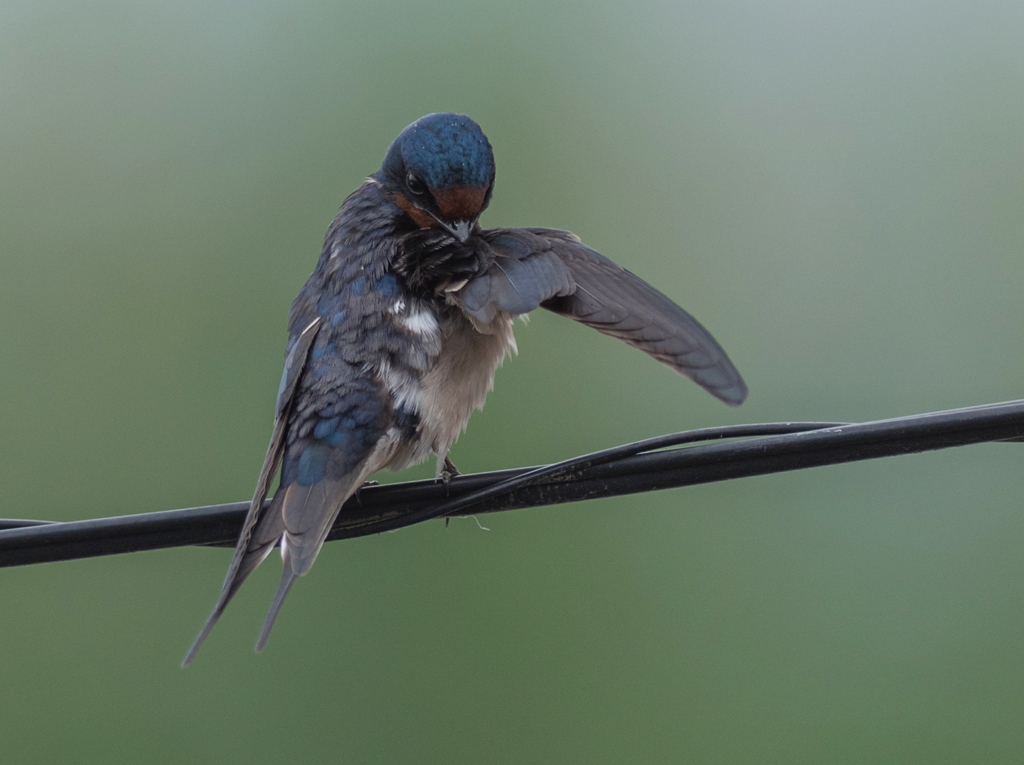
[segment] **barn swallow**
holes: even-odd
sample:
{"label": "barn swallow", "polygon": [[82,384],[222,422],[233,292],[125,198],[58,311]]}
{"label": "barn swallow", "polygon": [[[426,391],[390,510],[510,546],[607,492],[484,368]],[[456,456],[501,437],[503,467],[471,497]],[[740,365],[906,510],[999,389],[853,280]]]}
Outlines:
{"label": "barn swallow", "polygon": [[[277,397],[273,432],[254,495],[218,601],[182,664],[187,665],[245,579],[280,544],[284,571],[255,648],[263,649],[277,614],[296,578],[308,573],[344,503],[376,470],[399,470],[436,454],[439,475],[451,473],[448,451],[492,388],[494,373],[507,354],[516,351],[512,320],[541,307],[629,343],[696,382],[728,405],[740,405],[748,390],[724,351],[705,328],[662,293],[586,245],[574,233],[546,228],[481,229],[477,221],[490,202],[496,174],[491,146],[479,126],[465,115],[438,113],[425,116],[405,128],[387,150],[382,167],[346,199],[327,232],[319,261],[291,307],[285,363]],[[280,466],[279,487],[266,509],[263,504],[272,479]]]}

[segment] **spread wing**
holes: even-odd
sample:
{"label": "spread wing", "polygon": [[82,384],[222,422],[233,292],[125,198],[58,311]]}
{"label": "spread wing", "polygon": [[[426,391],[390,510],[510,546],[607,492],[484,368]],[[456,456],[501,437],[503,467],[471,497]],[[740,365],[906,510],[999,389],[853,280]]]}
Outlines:
{"label": "spread wing", "polygon": [[288,418],[295,389],[321,321],[318,317],[307,325],[291,344],[287,354],[277,398],[273,432],[254,495],[241,531],[238,543],[217,602],[202,629],[183,660],[182,667],[190,663],[231,599],[248,576],[271,552],[281,533],[273,534],[272,538],[265,538],[265,534],[254,536],[254,531],[263,514],[263,505],[272,479],[279,465],[283,450]]}
{"label": "spread wing", "polygon": [[535,228],[527,229],[496,229],[480,232],[494,254],[492,265],[452,296],[465,313],[478,322],[488,323],[500,313],[518,315],[542,307],[580,322],[634,346],[686,376],[729,405],[740,405],[747,396],[747,387],[723,349],[697,320],[652,286],[584,244],[571,232]]}

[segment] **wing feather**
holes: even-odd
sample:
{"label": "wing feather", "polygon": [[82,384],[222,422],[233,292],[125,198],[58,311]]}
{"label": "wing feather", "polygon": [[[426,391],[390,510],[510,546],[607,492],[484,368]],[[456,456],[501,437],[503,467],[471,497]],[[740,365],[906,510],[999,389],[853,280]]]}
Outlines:
{"label": "wing feather", "polygon": [[[280,463],[290,407],[297,383],[305,364],[309,351],[320,325],[320,319],[316,318],[303,329],[288,351],[277,398],[275,419],[272,435],[252,500],[221,591],[215,606],[182,662],[182,667],[188,666],[220,617],[228,603],[248,576],[269,554],[280,535],[273,524],[264,524],[255,535],[257,524],[264,515],[262,509],[272,479]],[[265,515],[270,518],[278,518],[279,497],[275,497]]]}
{"label": "wing feather", "polygon": [[570,232],[548,229],[497,229],[481,232],[493,255],[492,266],[466,284],[453,299],[475,321],[488,322],[500,313],[519,315],[540,307],[573,319],[635,347],[690,378],[727,404],[738,405],[747,397],[747,386],[721,346],[695,318],[646,282],[589,247]]}

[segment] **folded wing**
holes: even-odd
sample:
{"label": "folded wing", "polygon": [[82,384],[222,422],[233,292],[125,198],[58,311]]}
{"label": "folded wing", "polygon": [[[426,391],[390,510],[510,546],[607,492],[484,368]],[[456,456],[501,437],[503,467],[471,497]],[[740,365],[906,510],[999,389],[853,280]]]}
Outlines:
{"label": "folded wing", "polygon": [[276,508],[265,514],[263,507],[270,483],[280,463],[289,413],[296,386],[306,362],[309,351],[319,328],[320,320],[316,319],[303,329],[290,343],[278,392],[273,433],[250,506],[218,600],[202,629],[183,660],[182,667],[189,665],[202,644],[243,582],[270,553],[283,531],[274,524],[258,523],[269,515],[275,517],[280,514]]}

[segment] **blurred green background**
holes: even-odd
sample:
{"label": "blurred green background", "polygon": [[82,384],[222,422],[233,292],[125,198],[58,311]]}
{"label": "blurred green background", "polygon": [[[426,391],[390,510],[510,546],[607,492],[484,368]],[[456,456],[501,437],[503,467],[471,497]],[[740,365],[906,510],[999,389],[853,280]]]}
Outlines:
{"label": "blurred green background", "polygon": [[[389,142],[408,122],[430,111],[457,110],[474,116],[495,146],[499,182],[484,224],[565,227],[678,300],[715,333],[751,385],[748,404],[733,411],[635,350],[550,314],[517,330],[521,353],[498,373],[496,390],[451,455],[463,472],[535,464],[666,432],[716,424],[795,419],[865,420],[1024,397],[1024,5],[1018,2],[933,3],[455,2],[65,2],[6,0],[0,5],[0,450],[5,516],[71,520],[248,499],[267,443],[290,301],[314,265],[326,227],[343,198],[377,167]],[[177,665],[214,601],[231,552],[184,549],[3,570],[0,574],[0,759],[5,762],[713,763],[1018,762],[1024,759],[1024,455],[1016,445],[985,446],[490,517],[439,523],[325,547],[314,572],[295,588],[264,655],[250,652],[279,573],[276,556],[250,580],[187,672]]]}

